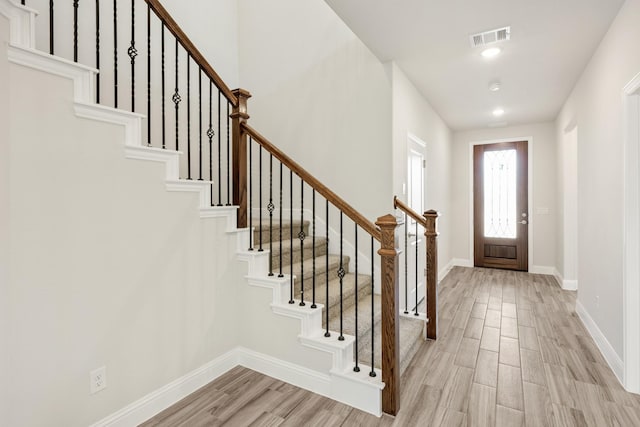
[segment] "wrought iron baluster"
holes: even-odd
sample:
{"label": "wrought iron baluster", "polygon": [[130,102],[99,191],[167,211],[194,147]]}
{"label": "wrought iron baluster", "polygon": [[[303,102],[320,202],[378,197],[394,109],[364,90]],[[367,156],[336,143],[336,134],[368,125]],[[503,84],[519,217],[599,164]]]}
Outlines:
{"label": "wrought iron baluster", "polygon": [[419,317],[418,306],[418,263],[419,242],[418,237],[418,220],[415,223],[415,235],[416,233],[415,242],[415,311],[414,315]]}
{"label": "wrought iron baluster", "polygon": [[161,84],[162,124],[162,148],[166,150],[166,117],[165,92],[166,88],[165,77],[165,27],[164,22],[161,22]]}
{"label": "wrought iron baluster", "polygon": [[178,40],[176,37],[175,42],[175,90],[173,95],[172,100],[175,106],[175,150],[179,152],[179,103],[181,102],[181,98],[179,94],[179,71]]}
{"label": "wrought iron baluster", "polygon": [[355,341],[354,345],[355,357],[355,361],[354,372],[360,372],[360,369],[358,365],[358,338],[359,334],[358,327],[358,225],[359,224],[355,223],[355,232],[354,236],[355,246],[355,287],[354,294],[355,316]]}
{"label": "wrought iron baluster", "polygon": [[135,59],[138,54],[135,44],[135,0],[131,0],[131,42],[130,46],[127,51],[129,57],[131,61],[131,111],[135,113]]}
{"label": "wrought iron baluster", "polygon": [[300,264],[300,281],[301,297],[300,306],[305,306],[304,297],[304,242],[305,238],[304,227],[304,182],[301,176],[300,180],[301,188],[301,200],[300,221],[301,219],[300,230],[298,236],[300,240],[301,257]]}
{"label": "wrought iron baluster", "polygon": [[[100,5],[99,0],[95,0],[96,8],[96,17],[95,21],[96,25],[96,70],[100,71]],[[96,73],[96,103],[100,105],[100,72]]]}
{"label": "wrought iron baluster", "polygon": [[369,377],[376,377],[376,373],[374,368],[375,358],[375,330],[374,317],[375,309],[374,311],[375,299],[374,268],[374,239],[372,235],[371,240],[371,252],[370,256],[371,262],[371,370],[369,373]]}
{"label": "wrought iron baluster", "polygon": [[73,54],[74,62],[78,62],[78,14],[79,0],[73,0]]}
{"label": "wrought iron baluster", "polygon": [[231,187],[230,180],[230,126],[230,104],[227,99],[227,109],[226,113],[227,117],[227,206],[231,206],[231,202],[230,191]]}
{"label": "wrought iron baluster", "polygon": [[222,156],[221,149],[221,92],[222,91],[218,90],[218,107],[217,111],[218,115],[218,127],[217,125],[218,131],[218,206],[222,206],[221,184],[222,180],[221,175],[221,160]]}
{"label": "wrought iron baluster", "polygon": [[187,77],[187,179],[190,180],[192,179],[191,174],[191,109],[190,86],[190,66],[191,58],[189,53],[187,53],[187,65],[186,69]]}
{"label": "wrought iron baluster", "polygon": [[[113,9],[114,39],[114,108],[118,109],[118,47],[118,30],[117,21],[118,23],[117,14],[117,0],[113,0]],[[51,49],[53,55],[53,43]],[[51,15],[53,18],[53,11]],[[50,4],[53,4],[52,0]]]}
{"label": "wrought iron baluster", "polygon": [[404,264],[405,276],[404,280],[405,284],[405,307],[404,314],[409,314],[408,307],[408,217],[406,213],[404,213]]}
{"label": "wrought iron baluster", "polygon": [[258,186],[259,190],[259,250],[257,251],[262,252],[263,250],[263,232],[262,209],[262,195],[263,191],[262,182],[262,155],[263,149],[261,144],[259,147],[259,182]]}
{"label": "wrought iron baluster", "polygon": [[[50,0],[49,3],[49,52],[52,56],[54,53],[54,37],[55,33],[54,22],[54,1]],[[116,19],[116,13],[115,4],[117,0],[114,0],[114,24]]]}
{"label": "wrought iron baluster", "polygon": [[269,202],[268,206],[269,218],[269,270],[269,276],[273,276],[273,236],[272,229],[273,231],[273,212],[275,208],[273,201],[273,154],[270,154],[269,169]]}
{"label": "wrought iron baluster", "polygon": [[283,165],[281,161],[280,163],[279,186],[279,272],[278,277],[280,278],[284,277],[283,272],[283,252],[282,239],[283,225],[282,227],[283,219]]}
{"label": "wrought iron baluster", "polygon": [[[208,126],[207,135],[209,142],[209,175],[210,181],[213,181],[213,159],[212,148],[213,146],[212,139],[214,135],[214,131],[212,127],[212,87],[213,85],[211,80],[209,80],[209,121]],[[210,203],[212,207],[214,204],[213,197],[213,183],[210,184]],[[250,241],[250,246],[252,246],[252,242]],[[250,232],[250,239],[252,238]]]}
{"label": "wrought iron baluster", "polygon": [[311,308],[317,308],[316,301],[316,249],[315,245],[316,239],[316,204],[315,189],[312,188],[312,303]]}
{"label": "wrought iron baluster", "polygon": [[327,198],[325,201],[325,245],[326,249],[325,256],[325,315],[326,331],[324,335],[326,337],[330,337],[331,335],[329,331],[329,265],[329,202]]}
{"label": "wrought iron baluster", "polygon": [[199,131],[198,135],[199,145],[199,176],[198,180],[203,181],[203,162],[202,139],[202,69],[200,66],[199,69],[198,96],[199,123]]}
{"label": "wrought iron baluster", "polygon": [[340,211],[340,266],[337,273],[338,274],[340,289],[340,334],[338,340],[342,341],[345,339],[343,335],[343,279],[345,275],[345,271],[343,267],[343,213],[344,212]]}
{"label": "wrought iron baluster", "polygon": [[147,3],[147,69],[147,126],[148,146],[152,145],[151,125],[152,121],[151,106],[151,15],[150,4]]}
{"label": "wrought iron baluster", "polygon": [[254,230],[253,226],[252,217],[252,208],[253,204],[252,199],[252,163],[252,154],[253,140],[251,136],[249,136],[249,145],[248,149],[249,167],[248,171],[249,187],[249,218],[248,223],[250,231],[249,236],[250,240],[249,245],[249,251],[253,251]]}
{"label": "wrought iron baluster", "polygon": [[290,182],[290,223],[289,227],[290,231],[290,248],[289,252],[290,258],[289,262],[290,266],[290,278],[291,298],[288,304],[294,304],[295,302],[293,296],[294,292],[293,263],[293,173],[291,169],[289,178]]}

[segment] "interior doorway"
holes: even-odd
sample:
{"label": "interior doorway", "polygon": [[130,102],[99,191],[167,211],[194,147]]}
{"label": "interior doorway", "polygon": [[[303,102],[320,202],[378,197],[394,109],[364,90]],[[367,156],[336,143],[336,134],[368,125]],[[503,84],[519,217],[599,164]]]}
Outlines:
{"label": "interior doorway", "polygon": [[[407,284],[401,292],[405,302],[405,311],[412,311],[424,300],[426,293],[425,273],[426,269],[425,260],[426,260],[424,230],[417,222],[410,217],[406,217],[406,224],[407,244],[405,256],[405,263]],[[411,209],[421,215],[424,211],[425,186],[426,148],[426,143],[409,133],[407,149],[407,203]]]}
{"label": "interior doorway", "polygon": [[514,141],[473,146],[473,157],[474,266],[528,271],[528,236],[529,232],[528,189],[528,141]]}

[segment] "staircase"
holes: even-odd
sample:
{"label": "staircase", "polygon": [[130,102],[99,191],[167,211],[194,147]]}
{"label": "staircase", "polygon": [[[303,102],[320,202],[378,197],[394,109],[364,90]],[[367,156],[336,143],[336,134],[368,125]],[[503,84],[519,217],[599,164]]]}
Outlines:
{"label": "staircase", "polygon": [[[236,258],[249,264],[243,270],[244,279],[227,285],[227,297],[242,294],[243,303],[229,300],[239,314],[228,321],[236,323],[244,320],[242,310],[247,309],[262,316],[252,329],[274,335],[274,342],[285,343],[285,349],[280,353],[272,348],[253,350],[261,344],[253,337],[238,341],[237,347],[199,371],[220,373],[240,364],[378,415],[384,410],[395,415],[398,407],[399,380],[424,338],[426,316],[400,315],[397,292],[398,259],[394,234],[398,224],[394,216],[387,215],[372,223],[271,143],[246,124],[249,93],[240,89],[231,92],[157,0],[145,0],[148,15],[162,24],[162,54],[155,53],[154,58],[162,58],[162,96],[159,87],[130,81],[132,110],[136,99],[163,100],[162,109],[147,107],[146,115],[127,111],[117,105],[117,95],[124,85],[115,83],[116,104],[112,107],[100,103],[99,94],[110,88],[108,69],[100,70],[38,51],[35,42],[36,11],[11,0],[0,0],[0,11],[10,22],[9,61],[15,65],[35,69],[73,81],[73,112],[76,117],[121,126],[124,130],[123,144],[124,158],[164,164],[166,191],[196,193],[199,218],[223,218],[226,222],[226,239],[236,242],[229,249],[237,252]],[[176,87],[178,83],[178,68],[205,78],[204,101],[192,94],[188,77],[185,85],[164,91],[164,35],[186,59],[186,64],[175,62]],[[290,185],[300,183],[300,199],[313,191],[314,211],[300,220],[271,221],[252,217],[252,202],[260,210],[269,209],[285,217],[293,211],[306,212],[302,200],[282,203],[283,167],[288,171]],[[280,165],[280,200],[268,205],[262,199],[263,187],[275,185],[275,180],[265,178],[262,169],[262,150]],[[340,237],[336,240],[334,231],[316,229],[315,196],[326,202],[327,214],[323,218],[340,216]],[[358,240],[342,235],[342,216],[367,242],[366,249],[358,250]],[[260,173],[256,176],[251,156],[260,149]],[[270,302],[253,287],[271,288]],[[292,322],[299,326],[299,334],[290,334]],[[260,199],[252,191],[252,184],[259,186]],[[188,389],[179,385],[176,397]],[[136,55],[130,54],[132,71]],[[285,355],[297,359],[283,361]],[[147,401],[133,404],[145,407]]]}
{"label": "staircase", "polygon": [[[357,365],[371,365],[371,336],[374,335],[374,368],[381,369],[381,309],[380,296],[374,293],[373,316],[371,312],[372,282],[370,274],[359,273],[357,277],[357,299],[356,295],[356,273],[349,270],[350,258],[344,254],[341,261],[339,254],[328,253],[326,236],[315,237],[315,253],[313,240],[310,233],[310,221],[283,221],[282,225],[275,224],[270,231],[268,220],[252,222],[254,246],[258,247],[262,238],[262,249],[267,251],[272,242],[271,262],[274,275],[280,275],[280,255],[282,251],[282,272],[287,275],[291,270],[295,276],[295,283],[304,282],[304,304],[310,306],[313,302],[313,284],[315,280],[315,303],[322,305],[322,328],[327,331],[326,310],[329,312],[329,333],[338,335],[341,328],[341,312],[343,334],[358,337],[357,347],[354,353],[354,364],[357,356]],[[400,374],[405,371],[423,339],[424,333],[424,320],[412,318],[411,314],[400,317]],[[302,293],[299,286],[294,286],[294,298],[299,305]],[[341,264],[346,272],[342,280],[342,294],[340,290],[340,279],[337,274]],[[301,229],[307,237],[301,249],[298,234]],[[357,300],[358,322],[356,334],[356,302]],[[293,229],[293,241],[288,238]],[[329,274],[326,274],[328,262]],[[327,293],[327,278],[329,289]]]}

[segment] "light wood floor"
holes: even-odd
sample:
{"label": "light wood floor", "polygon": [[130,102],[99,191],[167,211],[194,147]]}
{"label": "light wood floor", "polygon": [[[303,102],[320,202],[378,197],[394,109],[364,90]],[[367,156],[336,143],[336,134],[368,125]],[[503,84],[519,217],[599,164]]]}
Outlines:
{"label": "light wood floor", "polygon": [[625,392],[604,360],[574,311],[576,293],[562,291],[552,277],[496,270],[457,268],[440,284],[440,335],[437,341],[423,343],[402,379],[401,409],[398,416],[377,418],[328,399],[241,367],[236,368],[147,422],[145,426],[455,426],[640,426],[640,396]]}

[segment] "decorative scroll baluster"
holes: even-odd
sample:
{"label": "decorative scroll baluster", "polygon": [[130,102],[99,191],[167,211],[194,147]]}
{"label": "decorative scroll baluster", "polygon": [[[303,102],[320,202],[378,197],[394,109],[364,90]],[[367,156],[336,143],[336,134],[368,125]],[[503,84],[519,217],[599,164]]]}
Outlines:
{"label": "decorative scroll baluster", "polygon": [[259,250],[257,251],[262,252],[263,250],[263,232],[262,209],[262,153],[263,149],[261,145],[259,147],[259,182],[258,186],[259,190]]}
{"label": "decorative scroll baluster", "polygon": [[131,62],[131,111],[135,113],[135,59],[138,53],[135,44],[135,0],[131,0],[131,40],[130,45],[127,51],[129,57]]}
{"label": "decorative scroll baluster", "polygon": [[[99,0],[95,0],[96,10],[96,17],[95,21],[96,25],[96,70],[100,71],[100,4]],[[96,73],[96,103],[100,105],[100,72]]]}
{"label": "decorative scroll baluster", "polygon": [[328,198],[325,202],[325,232],[326,240],[325,244],[326,248],[325,257],[325,309],[325,315],[326,331],[324,335],[326,337],[330,337],[331,335],[329,331],[329,279],[329,203]]}
{"label": "decorative scroll baluster", "polygon": [[316,206],[315,189],[312,189],[312,303],[311,308],[317,308],[316,301],[316,249],[315,245],[316,239]]}
{"label": "decorative scroll baluster", "polygon": [[[54,23],[54,1],[50,0],[49,3],[49,53],[54,56],[54,36],[55,32]],[[114,0],[114,24],[116,20],[116,7],[115,5],[117,0]],[[113,27],[116,28],[118,27]]]}
{"label": "decorative scroll baluster", "polygon": [[175,90],[173,95],[172,100],[175,106],[175,150],[179,152],[179,103],[181,102],[181,98],[179,94],[179,67],[178,44],[178,40],[176,37],[175,44]]}
{"label": "decorative scroll baluster", "polygon": [[282,228],[283,214],[283,165],[281,161],[280,163],[279,186],[279,272],[278,277],[280,278],[284,277],[282,268],[283,260],[283,249],[282,242],[283,232]]}
{"label": "decorative scroll baluster", "polygon": [[165,25],[163,21],[161,24],[161,87],[162,121],[162,148],[166,150],[166,106],[165,93],[166,89],[165,68]]}
{"label": "decorative scroll baluster", "polygon": [[79,0],[73,0],[73,54],[74,62],[78,62],[78,12]]}
{"label": "decorative scroll baluster", "polygon": [[371,369],[369,373],[369,377],[376,377],[376,373],[374,368],[375,356],[375,324],[374,320],[375,308],[375,284],[374,277],[375,279],[374,270],[374,239],[372,235],[371,240],[370,256],[371,262],[371,290],[370,294],[371,298],[371,365],[370,363]]}
{"label": "decorative scroll baluster", "polygon": [[192,179],[191,174],[191,109],[190,86],[190,65],[191,59],[189,54],[187,54],[187,65],[186,69],[187,79],[187,179],[190,180]]}
{"label": "decorative scroll baluster", "polygon": [[[304,297],[304,279],[303,275],[304,271],[304,242],[305,238],[304,227],[304,182],[301,177],[300,184],[301,182],[301,205],[300,218],[301,222],[300,227],[300,231],[298,235],[300,242],[301,255],[300,266],[300,281],[301,297],[300,306],[305,306]],[[290,261],[293,262],[293,260]]]}
{"label": "decorative scroll baluster", "polygon": [[345,270],[343,267],[343,213],[344,212],[340,211],[340,266],[337,273],[338,274],[340,289],[340,334],[338,340],[342,341],[345,339],[343,335],[343,279],[345,275]]}
{"label": "decorative scroll baluster", "polygon": [[272,258],[273,250],[273,237],[272,233],[273,227],[273,212],[275,208],[273,201],[273,154],[270,154],[269,171],[269,202],[268,207],[269,217],[269,252],[270,250],[269,259],[269,276],[273,276],[273,256]]}
{"label": "decorative scroll baluster", "polygon": [[419,317],[418,306],[418,284],[419,280],[418,269],[419,250],[418,231],[418,223],[416,220],[415,225],[415,233],[416,237],[415,246],[415,306],[414,311],[415,309],[414,315]]}
{"label": "decorative scroll baluster", "polygon": [[[212,127],[212,87],[213,85],[210,79],[209,84],[209,120],[208,124],[207,135],[209,143],[209,177],[210,181],[213,181],[213,144],[212,140],[214,135],[214,131]],[[214,204],[213,197],[213,183],[210,184],[210,203],[212,207]],[[252,246],[252,233],[250,233],[250,246]]]}
{"label": "decorative scroll baluster", "polygon": [[359,357],[358,352],[358,338],[359,334],[358,327],[358,268],[358,225],[359,224],[355,223],[355,232],[354,236],[355,248],[355,286],[354,297],[355,319],[355,323],[354,327],[355,335],[354,352],[355,350],[355,361],[354,372],[360,372],[360,369],[358,365],[358,361]]}
{"label": "decorative scroll baluster", "polygon": [[290,182],[290,224],[289,228],[290,234],[290,263],[289,261],[290,266],[291,298],[288,304],[294,304],[295,302],[293,296],[294,277],[293,276],[293,173],[291,169],[289,178]]}
{"label": "decorative scroll baluster", "polygon": [[221,92],[219,89],[218,94],[218,110],[217,108],[218,116],[218,206],[222,206],[222,195],[221,184],[222,180],[221,175],[221,160],[222,156],[221,149],[221,112],[220,114],[221,108]]}
{"label": "decorative scroll baluster", "polygon": [[151,113],[151,13],[150,6],[151,5],[147,4],[147,119],[147,133],[148,141],[147,145],[150,146],[152,145],[152,141],[151,126],[152,122]]}

